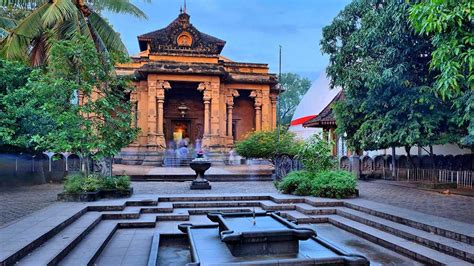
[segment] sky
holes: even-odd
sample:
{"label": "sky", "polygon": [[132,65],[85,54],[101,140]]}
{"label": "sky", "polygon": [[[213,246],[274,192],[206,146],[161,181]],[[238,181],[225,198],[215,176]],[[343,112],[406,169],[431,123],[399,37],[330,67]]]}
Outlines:
{"label": "sky", "polygon": [[[319,47],[323,27],[331,23],[334,18],[351,0],[187,0],[187,13],[191,16],[190,21],[199,31],[227,41],[221,54],[234,61],[244,62],[265,63],[269,64],[270,72],[278,73],[279,51],[279,45],[282,45],[282,72],[294,72],[313,81],[323,72],[328,63],[328,56],[322,54]],[[149,32],[165,27],[178,16],[180,8],[183,4],[183,0],[151,0],[151,4],[140,0],[132,1],[146,13],[148,20],[138,19],[130,16],[106,13],[105,15],[120,34],[130,54],[135,54],[139,52],[137,36]]]}

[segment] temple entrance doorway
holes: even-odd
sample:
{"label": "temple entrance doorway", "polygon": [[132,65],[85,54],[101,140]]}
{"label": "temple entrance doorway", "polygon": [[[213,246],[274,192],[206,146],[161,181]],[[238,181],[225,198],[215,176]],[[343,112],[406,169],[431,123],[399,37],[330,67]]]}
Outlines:
{"label": "temple entrance doorway", "polygon": [[171,139],[175,142],[174,143],[178,144],[178,147],[183,145],[187,147],[190,143],[190,139],[191,140],[193,136],[191,136],[189,130],[191,121],[189,120],[171,120],[172,134],[172,136],[168,136],[167,139]]}
{"label": "temple entrance doorway", "polygon": [[165,140],[167,145],[167,149],[178,149],[185,145],[190,154],[194,152],[195,148],[200,145],[203,136],[204,122],[204,111],[203,94],[197,90],[198,84],[200,83],[192,82],[170,82],[171,89],[165,91],[164,114],[164,128]]}

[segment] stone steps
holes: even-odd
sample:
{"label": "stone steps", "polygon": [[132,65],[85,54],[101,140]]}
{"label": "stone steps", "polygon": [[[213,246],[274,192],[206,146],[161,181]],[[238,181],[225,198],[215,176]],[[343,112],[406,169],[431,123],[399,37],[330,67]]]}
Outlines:
{"label": "stone steps", "polygon": [[[412,227],[423,231],[436,234],[444,237],[449,238],[466,243],[472,245],[474,244],[474,231],[470,229],[470,233],[462,233],[466,230],[460,230],[466,225],[464,224],[458,227],[459,222],[437,217],[432,217],[438,220],[443,219],[451,224],[444,224],[434,223],[438,221],[420,221],[420,219],[413,219],[413,217],[407,218],[397,214],[387,212],[387,211],[382,212],[373,208],[366,207],[356,204],[345,202],[344,205],[346,207],[352,209],[387,220]],[[456,231],[451,228],[460,228]],[[447,226],[450,229],[446,229]]]}
{"label": "stone steps", "polygon": [[31,252],[17,263],[19,265],[54,265],[58,262],[86,236],[101,220],[101,214],[97,212],[87,212],[67,227],[59,232],[53,237]]}
{"label": "stone steps", "polygon": [[111,238],[115,232],[117,228],[117,223],[113,221],[103,221],[92,230],[87,236],[83,238],[81,242],[64,257],[57,265],[72,266],[76,266],[89,265],[93,264],[95,260],[101,252]]}
{"label": "stone steps", "polygon": [[431,233],[405,225],[394,222],[358,211],[346,208],[338,208],[337,211],[338,215],[375,228],[387,232],[391,234],[426,246],[432,249],[440,251],[449,255],[457,257],[472,263],[474,263],[474,246],[458,241]]}
{"label": "stone steps", "polygon": [[472,265],[465,261],[429,248],[425,246],[405,239],[372,227],[338,215],[333,215],[328,217],[330,223],[340,228],[357,235],[377,244],[419,261],[432,265]]}

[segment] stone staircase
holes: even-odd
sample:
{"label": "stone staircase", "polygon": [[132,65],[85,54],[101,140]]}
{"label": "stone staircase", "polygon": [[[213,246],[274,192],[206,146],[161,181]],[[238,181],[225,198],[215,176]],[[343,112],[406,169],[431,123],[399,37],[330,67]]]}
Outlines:
{"label": "stone staircase", "polygon": [[[170,196],[151,198],[135,198],[113,201],[106,201],[84,204],[76,204],[63,214],[57,212],[58,207],[53,207],[49,215],[58,219],[48,219],[39,226],[32,226],[14,234],[15,224],[0,229],[0,235],[7,236],[1,238],[0,261],[1,265],[86,265],[94,264],[117,230],[132,228],[153,228],[160,234],[178,234],[177,225],[184,222],[196,224],[212,224],[205,216],[208,212],[219,211],[225,212],[260,211],[278,211],[285,218],[301,225],[327,223],[410,258],[426,264],[439,265],[472,265],[474,261],[474,227],[471,225],[361,200],[332,200],[307,197],[277,195],[258,195],[236,196],[232,195],[214,196]],[[41,212],[42,217],[48,215],[48,209]],[[14,244],[15,239],[21,239]],[[35,220],[34,214],[30,219]]]}

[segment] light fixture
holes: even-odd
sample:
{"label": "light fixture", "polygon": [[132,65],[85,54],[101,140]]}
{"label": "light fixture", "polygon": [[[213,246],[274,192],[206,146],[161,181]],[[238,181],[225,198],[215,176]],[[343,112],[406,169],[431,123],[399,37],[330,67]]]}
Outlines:
{"label": "light fixture", "polygon": [[181,115],[181,117],[185,117],[186,114],[189,109],[184,103],[183,101],[178,108],[179,111]]}

